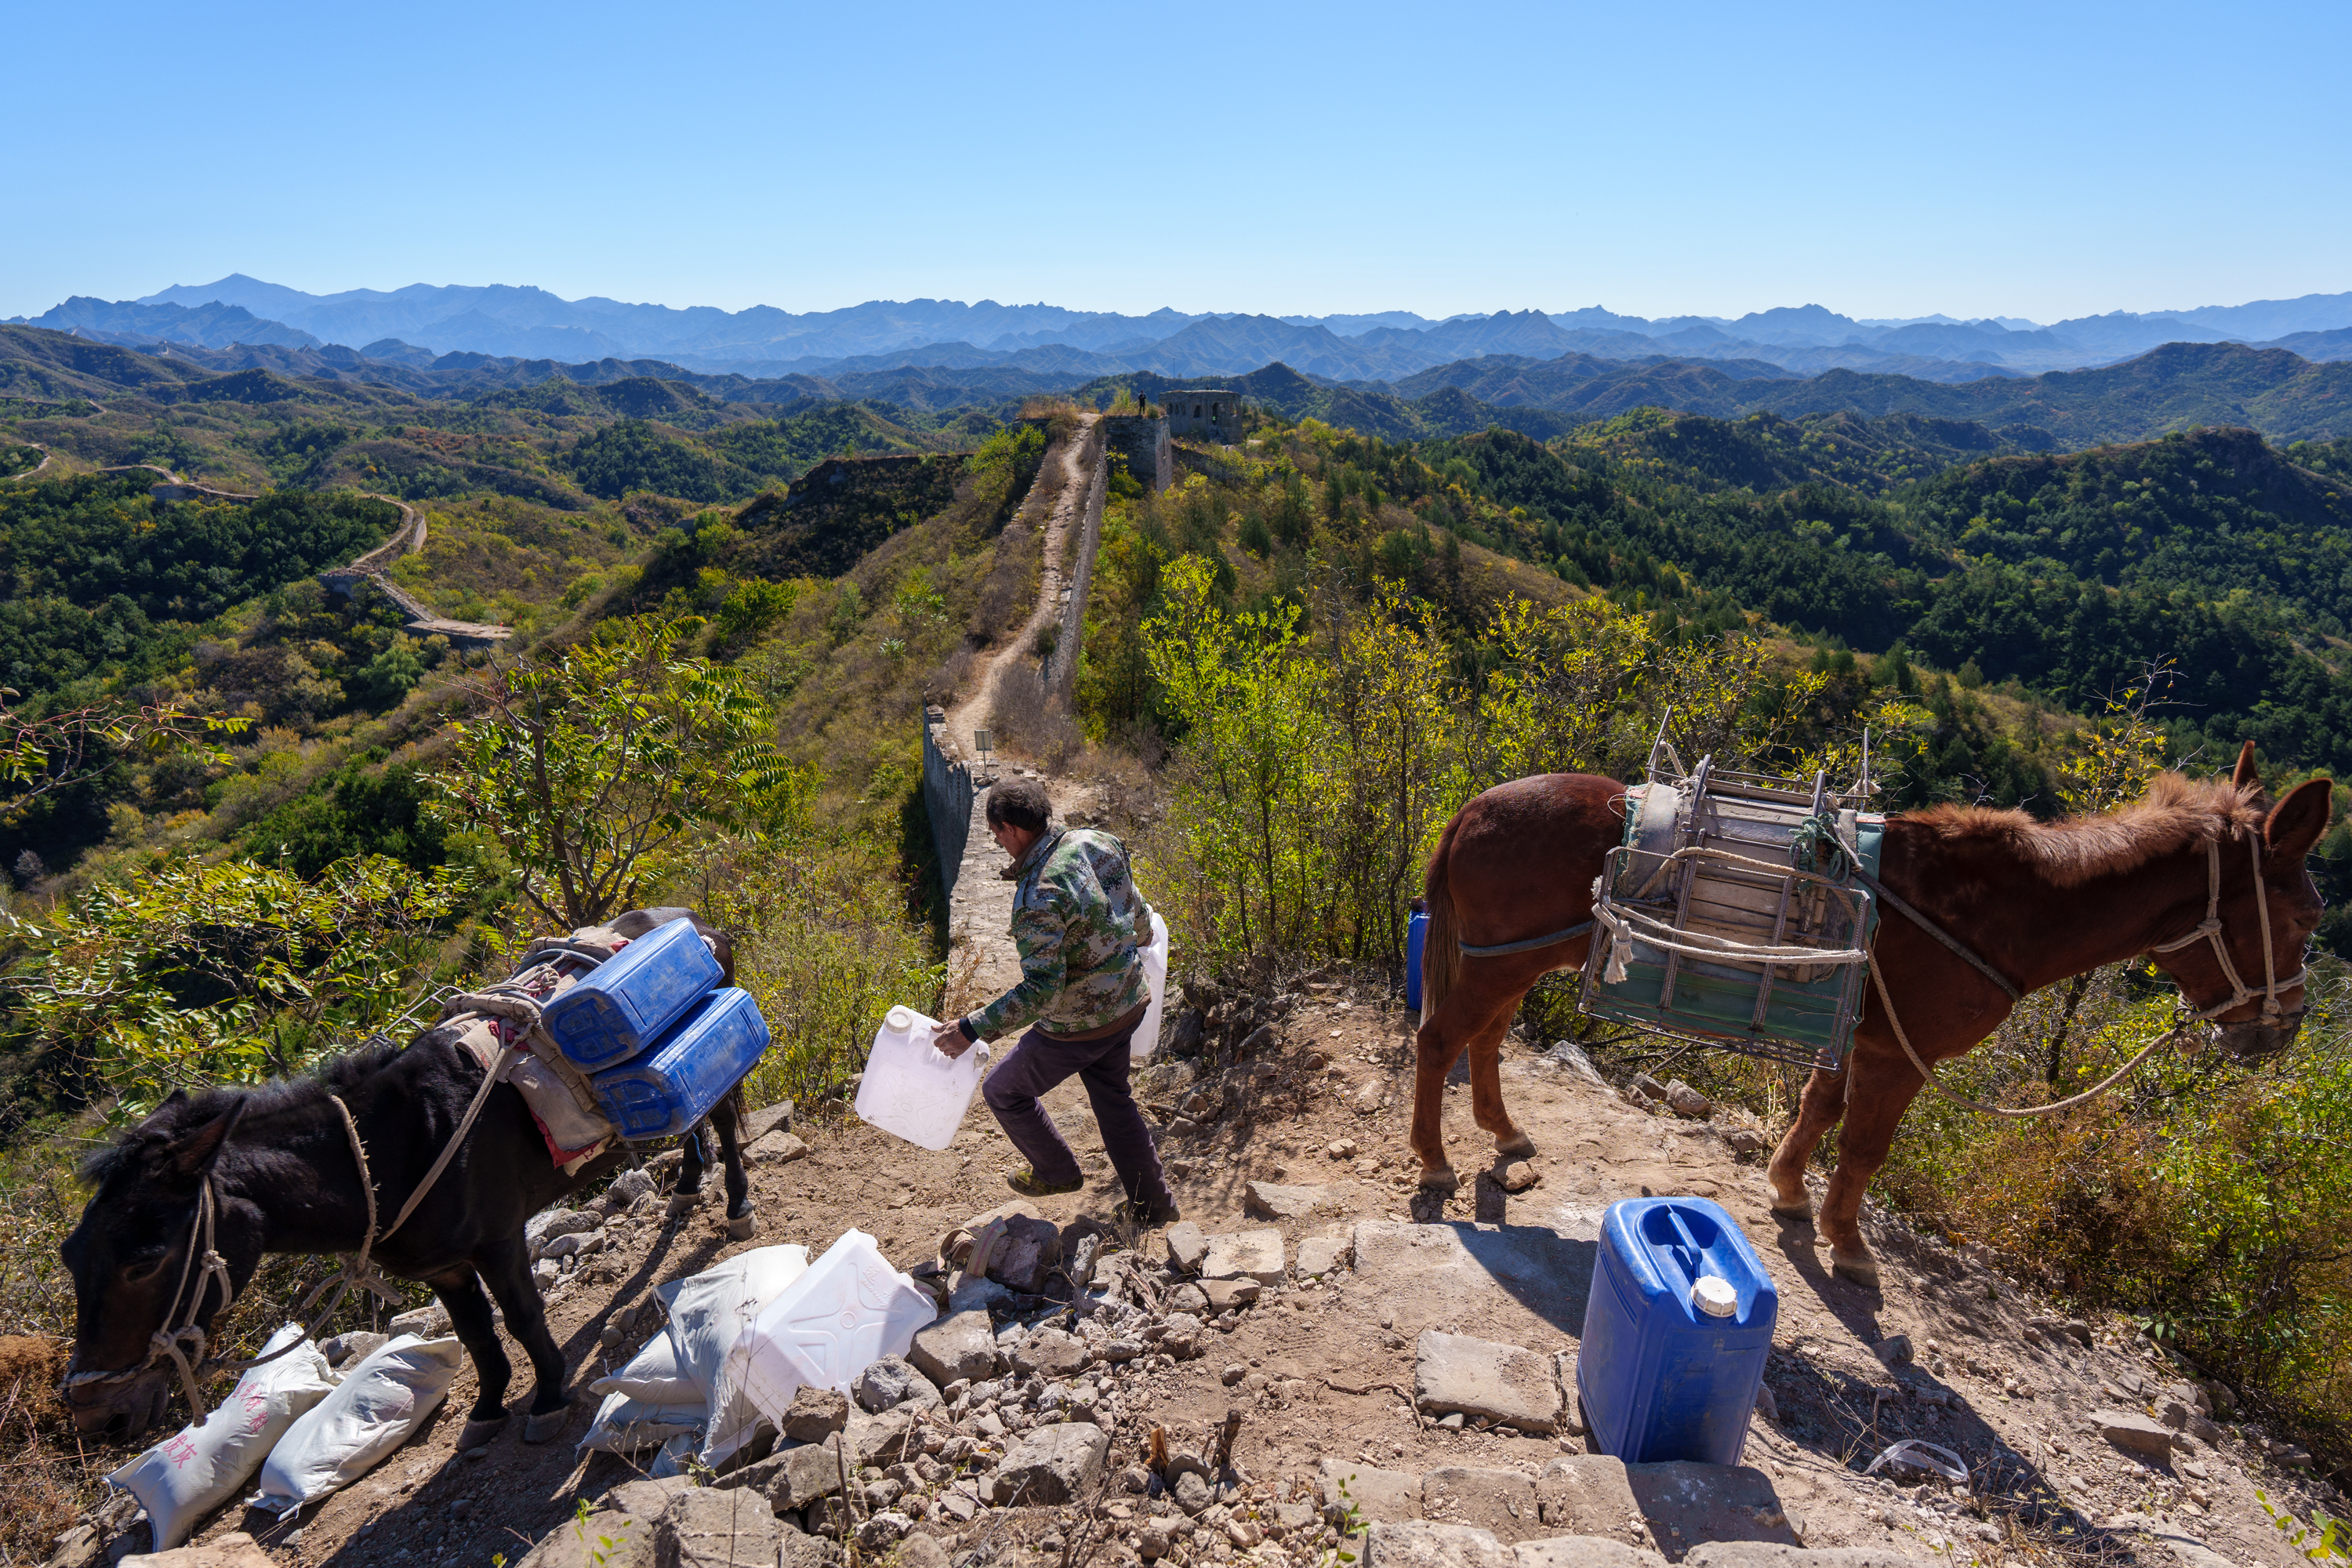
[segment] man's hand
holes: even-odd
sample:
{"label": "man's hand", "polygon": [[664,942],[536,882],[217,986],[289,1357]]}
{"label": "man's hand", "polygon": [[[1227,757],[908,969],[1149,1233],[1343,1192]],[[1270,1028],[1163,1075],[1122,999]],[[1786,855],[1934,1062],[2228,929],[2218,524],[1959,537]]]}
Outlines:
{"label": "man's hand", "polygon": [[959,1058],[971,1047],[973,1042],[966,1038],[962,1031],[961,1020],[952,1019],[936,1024],[931,1042],[935,1049],[951,1059]]}

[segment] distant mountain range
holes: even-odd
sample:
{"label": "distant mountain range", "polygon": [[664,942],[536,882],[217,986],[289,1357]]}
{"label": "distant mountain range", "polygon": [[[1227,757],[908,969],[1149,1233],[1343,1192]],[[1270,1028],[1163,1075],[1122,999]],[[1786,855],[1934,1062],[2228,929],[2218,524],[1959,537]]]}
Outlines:
{"label": "distant mountain range", "polygon": [[[1761,362],[1482,353],[1395,379],[1338,379],[1275,362],[1218,383],[1292,418],[1310,414],[1328,423],[1395,438],[1454,436],[1502,425],[1540,440],[1646,405],[1727,418],[1756,413],[1911,417],[1979,424],[2017,450],[2071,449],[2204,426],[2248,426],[2278,441],[2352,437],[2352,354],[2324,363],[2286,350],[2227,343],[2173,343],[2106,367],[1955,383],[1840,368],[1800,377]],[[223,398],[249,403],[320,396],[356,401],[404,395],[438,401],[493,397],[566,383],[646,398],[697,397],[781,416],[816,404],[863,400],[935,415],[963,408],[1007,410],[1031,393],[1067,394],[1099,407],[1120,390],[1160,400],[1190,380],[1141,370],[1098,377],[990,364],[953,368],[911,364],[763,378],[692,371],[662,360],[607,358],[581,364],[465,353],[366,355],[339,345],[123,346],[49,330],[0,324],[0,397],[61,404],[79,399],[115,408],[125,395],[160,405]]]}
{"label": "distant mountain range", "polygon": [[562,298],[532,287],[427,286],[316,295],[236,274],[205,286],[176,286],[131,302],[75,297],[40,316],[15,321],[130,346],[345,348],[375,362],[426,366],[455,353],[572,364],[655,359],[704,374],[835,379],[921,369],[957,373],[987,370],[1064,380],[1141,373],[1181,378],[1232,375],[1276,362],[1334,381],[1397,383],[1442,365],[1501,354],[1549,362],[1570,354],[1639,364],[1659,359],[1745,364],[1806,378],[1836,370],[1954,384],[2114,363],[2168,342],[2235,342],[2282,347],[2315,361],[2352,357],[2352,292],[2154,313],[2116,312],[2042,325],[2018,319],[1860,321],[1815,305],[1777,308],[1733,319],[1685,316],[1653,320],[1591,307],[1557,313],[1531,310],[1433,320],[1406,311],[1320,317],[1152,311],[1148,316],[950,300],[872,301],[837,310],[798,314],[761,305],[737,311]]}

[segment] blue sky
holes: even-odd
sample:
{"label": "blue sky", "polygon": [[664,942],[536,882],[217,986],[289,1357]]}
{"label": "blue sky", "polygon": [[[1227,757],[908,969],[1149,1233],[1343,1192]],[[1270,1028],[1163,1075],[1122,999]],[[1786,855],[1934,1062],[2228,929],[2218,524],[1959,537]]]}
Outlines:
{"label": "blue sky", "polygon": [[2072,316],[2352,289],[2352,128],[2336,79],[2352,49],[2352,5],[2321,3],[2228,6],[1029,5],[45,5],[11,14],[10,198],[0,257],[0,315],[38,312],[74,292],[123,299],[238,271],[310,290],[499,281],[680,306],[832,308],[872,298],[950,297],[1125,310],[1453,311],[1594,305],[1654,316],[1819,302],[1856,316]]}

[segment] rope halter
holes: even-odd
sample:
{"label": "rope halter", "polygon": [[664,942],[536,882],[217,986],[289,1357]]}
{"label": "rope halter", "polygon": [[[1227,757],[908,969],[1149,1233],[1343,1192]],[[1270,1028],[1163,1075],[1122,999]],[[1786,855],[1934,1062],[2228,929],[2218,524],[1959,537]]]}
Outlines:
{"label": "rope halter", "polygon": [[[357,1255],[346,1257],[339,1271],[320,1281],[295,1309],[298,1319],[332,1286],[334,1293],[300,1337],[267,1354],[249,1359],[205,1358],[207,1333],[199,1321],[208,1285],[217,1280],[222,1297],[214,1318],[226,1315],[238,1295],[227,1262],[215,1247],[215,1216],[220,1205],[214,1176],[208,1170],[201,1183],[181,1272],[160,1328],[152,1334],[144,1359],[127,1368],[71,1373],[60,1384],[61,1394],[78,1387],[134,1381],[163,1360],[172,1362],[194,1416],[201,1422],[208,1411],[198,1386],[200,1378],[222,1371],[242,1372],[278,1359],[315,1336],[355,1286],[373,1292],[385,1301],[397,1305],[398,1292],[368,1260],[373,1246],[391,1232],[377,1233],[377,1203],[363,1145],[346,1105],[331,1094],[361,1173],[367,1210],[367,1230]],[[177,1310],[193,1271],[197,1282],[183,1314]],[[399,1216],[404,1222],[415,1203]]]}
{"label": "rope halter", "polygon": [[2176,940],[2153,945],[2147,951],[2157,953],[2175,952],[2202,940],[2210,943],[2221,972],[2232,989],[2228,997],[2210,1007],[2189,1010],[2188,1018],[2209,1022],[2259,997],[2263,1002],[2261,1022],[2276,1025],[2284,1016],[2279,999],[2281,993],[2305,984],[2308,970],[2302,967],[2284,978],[2278,976],[2263,865],[2264,845],[2260,833],[2248,833],[2264,971],[2264,986],[2258,990],[2245,984],[2231,958],[2220,913],[2222,875],[2221,842],[2218,836],[2208,842],[2209,893],[2205,918],[2197,927]]}

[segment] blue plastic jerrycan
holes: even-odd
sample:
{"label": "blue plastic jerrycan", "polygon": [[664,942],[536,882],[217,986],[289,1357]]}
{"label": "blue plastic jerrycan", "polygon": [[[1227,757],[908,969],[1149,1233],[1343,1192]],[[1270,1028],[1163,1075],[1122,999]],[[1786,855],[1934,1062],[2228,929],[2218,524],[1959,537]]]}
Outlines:
{"label": "blue plastic jerrycan", "polygon": [[1587,1417],[1599,1449],[1630,1463],[1686,1460],[1730,1466],[1738,1463],[1770,1347],[1777,1313],[1777,1291],[1740,1227],[1721,1206],[1705,1198],[1667,1196],[1616,1202],[1605,1211],[1587,1310],[1577,1378]]}
{"label": "blue plastic jerrycan", "polygon": [[1408,1008],[1418,1012],[1422,1005],[1423,952],[1429,916],[1424,910],[1416,908],[1409,916],[1406,942],[1406,967],[1405,1001]]}
{"label": "blue plastic jerrycan", "polygon": [[624,1062],[641,1053],[722,978],[721,967],[690,920],[677,918],[636,939],[547,1005],[541,1024],[567,1058],[591,1072]]}
{"label": "blue plastic jerrycan", "polygon": [[771,1044],[771,1032],[751,996],[740,988],[727,987],[710,991],[641,1058],[594,1075],[589,1082],[624,1140],[643,1140],[681,1134],[693,1126],[751,1067]]}

